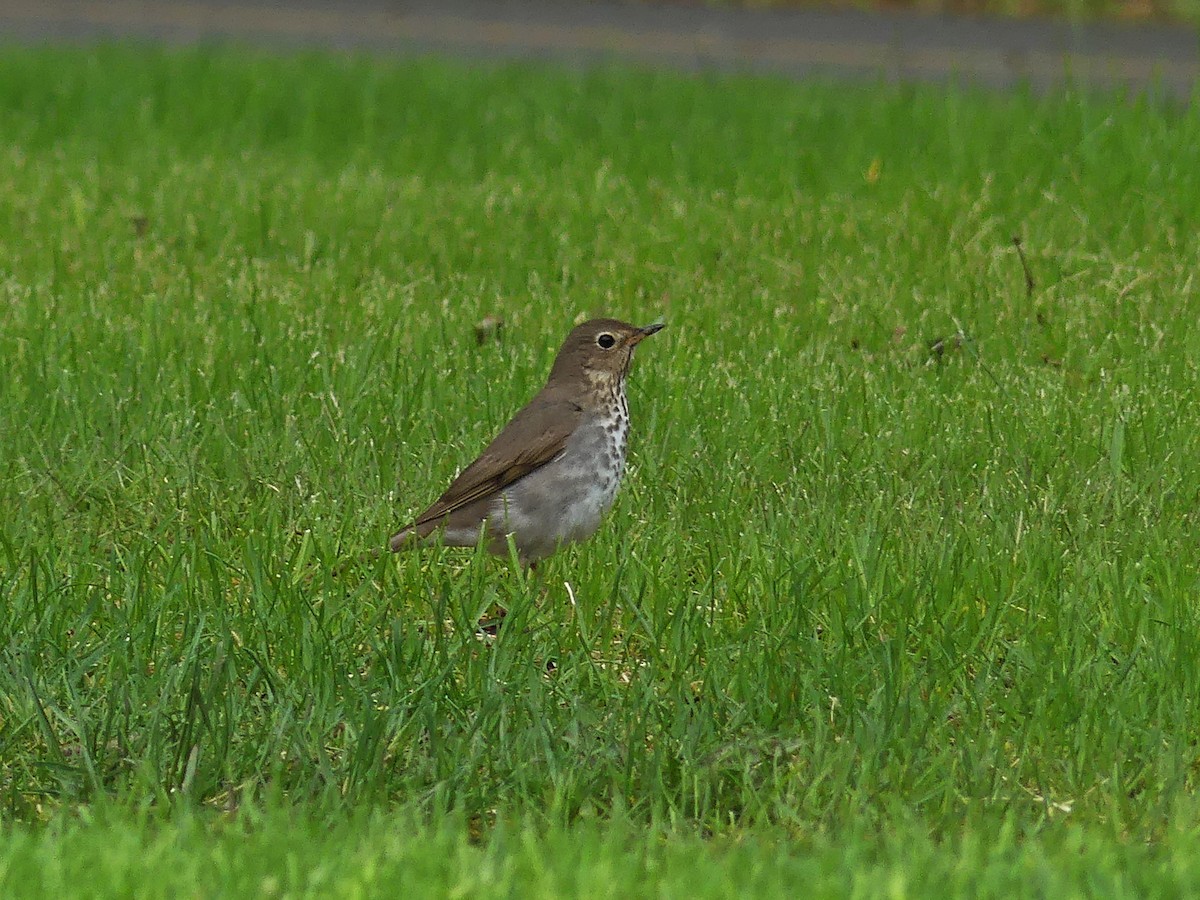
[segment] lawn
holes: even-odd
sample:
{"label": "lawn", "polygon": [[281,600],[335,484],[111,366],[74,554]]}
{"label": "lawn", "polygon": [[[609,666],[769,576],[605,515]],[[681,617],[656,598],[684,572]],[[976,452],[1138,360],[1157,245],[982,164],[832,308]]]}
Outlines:
{"label": "lawn", "polygon": [[[5,49],[0,62],[0,895],[293,895],[630,896],[1029,894],[1184,895],[1200,888],[1200,111],[1132,97],[840,84],[207,49]],[[431,500],[541,384],[570,325],[595,314],[668,325],[639,349],[629,386],[633,429],[626,487],[598,536],[526,573],[472,551],[442,550],[358,560]],[[496,641],[481,641],[474,624],[497,602],[510,610]]]}

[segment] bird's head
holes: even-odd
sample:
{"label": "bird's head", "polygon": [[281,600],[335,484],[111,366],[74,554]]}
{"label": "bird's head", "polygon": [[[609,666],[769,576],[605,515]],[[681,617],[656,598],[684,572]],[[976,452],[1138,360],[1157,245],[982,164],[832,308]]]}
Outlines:
{"label": "bird's head", "polygon": [[644,339],[662,329],[664,324],[660,323],[639,327],[614,319],[594,319],[579,325],[572,330],[564,342],[556,358],[550,374],[550,381],[579,382],[583,385],[618,386],[628,372],[634,349]]}

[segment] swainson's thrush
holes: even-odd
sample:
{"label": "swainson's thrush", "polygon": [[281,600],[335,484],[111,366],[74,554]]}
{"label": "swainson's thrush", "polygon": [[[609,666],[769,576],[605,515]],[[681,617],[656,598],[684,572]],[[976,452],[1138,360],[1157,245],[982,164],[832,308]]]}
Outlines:
{"label": "swainson's thrush", "polygon": [[614,319],[595,319],[573,328],[559,351],[545,386],[508,424],[473,463],[463,470],[436,502],[389,540],[391,551],[439,543],[449,546],[476,546],[484,529],[485,544],[491,553],[507,554],[507,535],[512,534],[521,564],[531,565],[555,552],[562,545],[591,537],[615,499],[624,472],[629,421],[625,384],[635,346],[664,326],[655,324],[640,328]]}

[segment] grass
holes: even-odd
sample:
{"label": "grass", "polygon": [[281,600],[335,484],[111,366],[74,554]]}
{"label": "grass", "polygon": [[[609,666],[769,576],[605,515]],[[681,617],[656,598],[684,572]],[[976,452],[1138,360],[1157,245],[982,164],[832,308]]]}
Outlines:
{"label": "grass", "polygon": [[1080,896],[1145,896],[1196,883],[1195,833],[1171,830],[1150,850],[1133,843],[1096,842],[1094,833],[1073,823],[1045,831],[1036,841],[1022,839],[1012,823],[987,830],[968,829],[945,842],[932,839],[916,825],[875,834],[856,831],[798,836],[753,829],[736,836],[709,837],[633,825],[627,819],[576,822],[569,830],[501,822],[477,845],[461,839],[467,823],[453,818],[430,822],[402,814],[370,813],[332,824],[277,814],[244,814],[236,824],[211,822],[193,814],[176,815],[168,828],[139,816],[107,811],[76,822],[60,820],[42,831],[21,830],[5,849],[7,883],[44,896],[74,895],[86,883],[90,896],[367,896],[417,893],[424,896],[637,897],[794,897],[801,890],[808,896]]}
{"label": "grass", "polygon": [[[230,50],[7,49],[0,60],[0,510],[0,889],[109,893],[384,892],[691,894],[792,893],[798,883],[829,894],[1186,894],[1198,886],[1200,711],[1198,312],[1200,114],[1140,98],[861,86],[312,55],[277,57]],[[634,428],[628,484],[598,537],[545,563],[537,581],[469,551],[429,551],[336,570],[429,501],[542,382],[557,344],[575,319],[601,313],[669,325],[640,349],[630,388]],[[512,611],[493,646],[476,640],[473,623],[496,601]],[[499,340],[476,341],[474,325],[488,314],[504,318]],[[1020,234],[1036,285],[1027,293],[1012,234]]]}

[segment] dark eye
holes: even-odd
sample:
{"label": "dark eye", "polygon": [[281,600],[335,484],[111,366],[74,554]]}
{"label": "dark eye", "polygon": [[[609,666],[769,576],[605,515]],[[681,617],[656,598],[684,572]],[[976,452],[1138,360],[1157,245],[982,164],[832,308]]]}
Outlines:
{"label": "dark eye", "polygon": [[608,333],[602,333],[597,338],[597,342],[600,347],[604,349],[611,349],[616,343],[614,336]]}

